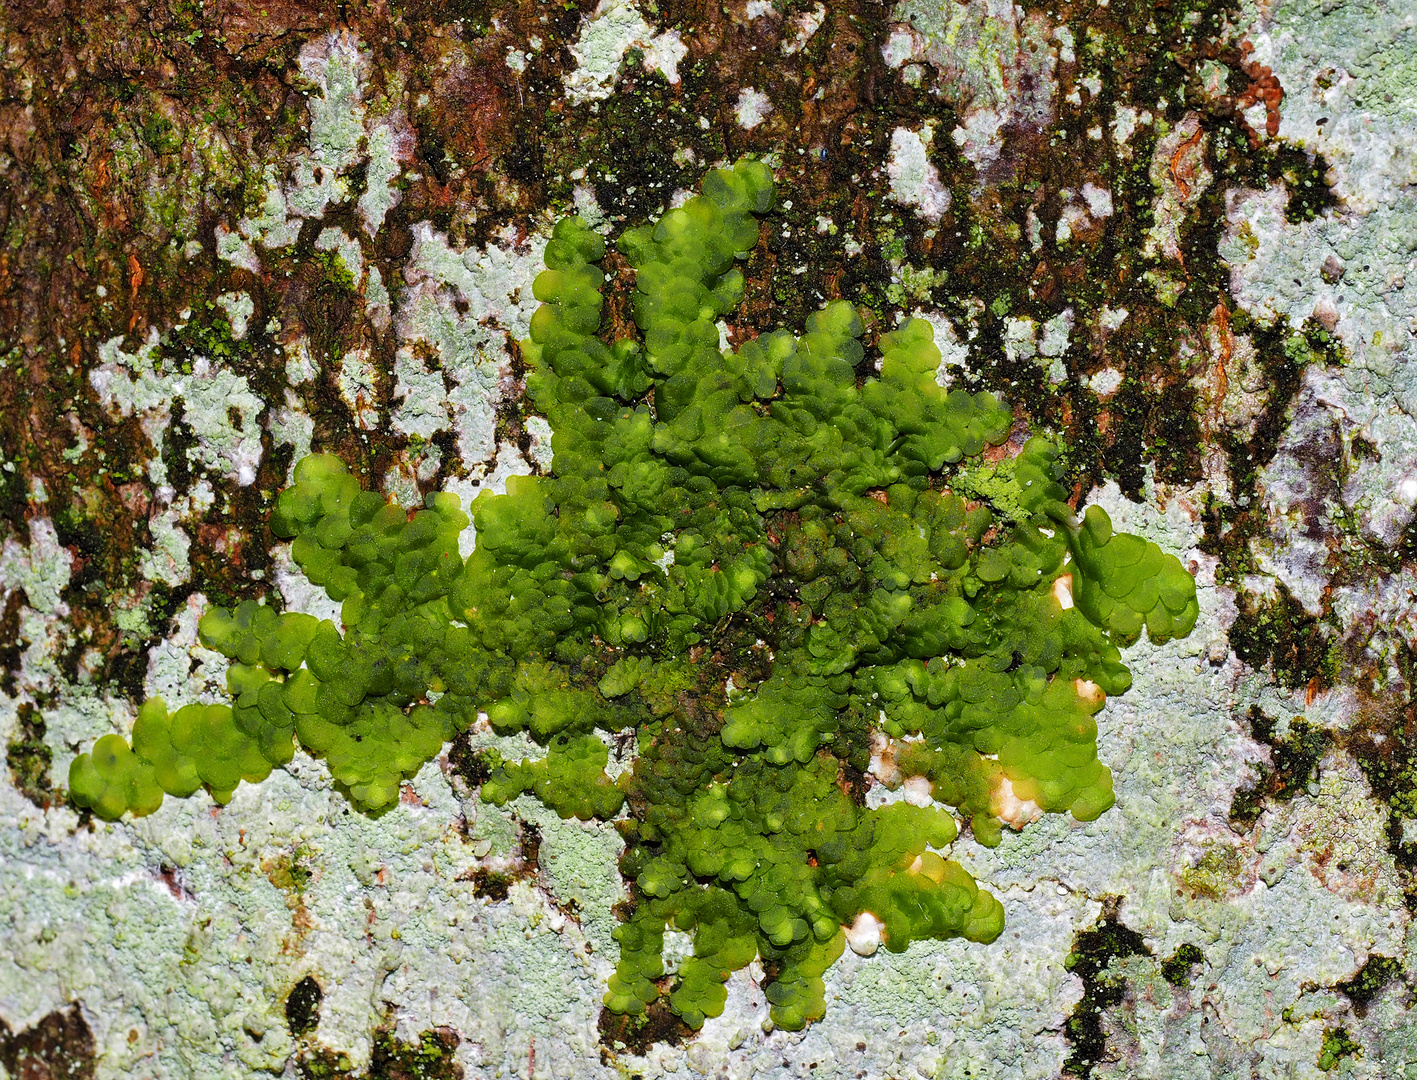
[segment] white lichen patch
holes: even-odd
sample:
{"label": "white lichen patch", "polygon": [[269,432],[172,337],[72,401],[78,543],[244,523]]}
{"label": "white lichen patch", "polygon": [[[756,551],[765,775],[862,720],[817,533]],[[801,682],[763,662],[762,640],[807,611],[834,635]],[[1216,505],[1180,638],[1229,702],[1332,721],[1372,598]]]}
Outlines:
{"label": "white lichen patch", "polygon": [[1109,367],[1091,375],[1084,381],[1088,388],[1102,398],[1106,398],[1115,393],[1120,386],[1124,377],[1123,372]]}
{"label": "white lichen patch", "polygon": [[1413,502],[1405,497],[1403,483],[1417,459],[1403,449],[1417,444],[1417,368],[1413,363],[1412,327],[1417,325],[1417,290],[1405,286],[1408,275],[1417,272],[1417,251],[1406,238],[1417,234],[1417,211],[1405,201],[1365,214],[1332,215],[1306,222],[1288,223],[1284,211],[1290,196],[1280,185],[1263,192],[1238,192],[1231,196],[1223,254],[1231,266],[1231,289],[1242,306],[1264,323],[1284,316],[1294,328],[1311,319],[1340,341],[1352,361],[1339,370],[1315,370],[1305,387],[1305,394],[1335,414],[1346,437],[1360,437],[1384,452],[1357,459],[1342,492],[1344,505],[1355,514],[1364,535],[1388,547],[1396,544],[1413,515]]}
{"label": "white lichen patch", "polygon": [[948,189],[943,186],[938,170],[929,160],[928,153],[933,136],[933,126],[927,123],[919,132],[900,127],[893,130],[887,172],[893,199],[900,204],[914,207],[920,217],[937,222],[949,210],[952,198]]}
{"label": "white lichen patch", "polygon": [[1075,233],[1081,231],[1088,221],[1088,214],[1083,207],[1075,203],[1064,206],[1060,212],[1055,231],[1055,242],[1060,246],[1067,244],[1071,241]]}
{"label": "white lichen patch", "polygon": [[1009,362],[1032,360],[1043,368],[1050,384],[1056,385],[1066,380],[1068,374],[1066,365],[1061,358],[1066,349],[1072,318],[1071,308],[1044,323],[1041,340],[1038,324],[1030,317],[1007,317],[1004,321],[1003,347]]}
{"label": "white lichen patch", "polygon": [[1417,170],[1417,153],[1409,135],[1417,114],[1417,58],[1410,47],[1414,13],[1408,8],[1369,0],[1329,7],[1316,0],[1289,0],[1275,5],[1271,16],[1252,37],[1255,60],[1271,67],[1287,91],[1280,107],[1280,136],[1322,153],[1333,169],[1332,179],[1348,210],[1361,216],[1403,203]]}
{"label": "white lichen patch", "polygon": [[214,494],[210,482],[201,478],[186,495],[181,496],[148,518],[148,526],[152,543],[139,551],[138,564],[142,576],[149,581],[175,586],[188,580],[190,573],[189,553],[192,541],[188,531],[181,526],[182,520],[201,517],[214,501]]}
{"label": "white lichen patch", "polygon": [[286,355],[285,373],[287,379],[293,387],[314,379],[319,371],[311,351],[308,338],[302,336],[295,341],[286,345],[284,350]]}
{"label": "white lichen patch", "polygon": [[[828,1069],[826,1076],[856,1070],[849,1063],[863,1058],[856,1044],[866,1041],[874,1076],[1000,1076],[1038,1078],[1056,1076],[1067,1048],[1058,1031],[1081,995],[1081,988],[1063,967],[1074,931],[1096,917],[1097,904],[1085,897],[1056,891],[1032,880],[1027,891],[1001,888],[981,880],[1004,904],[1007,922],[1003,935],[994,945],[979,947],[960,941],[913,943],[904,954],[881,950],[864,957],[849,949],[826,974],[827,998],[841,1020],[813,1026],[778,1050],[807,1076]],[[756,1061],[766,1066],[775,1047],[770,1043],[757,1050]]]}
{"label": "white lichen patch", "polygon": [[[1119,804],[1097,822],[1081,827],[1049,816],[1017,836],[1007,833],[1000,848],[971,857],[975,874],[998,885],[1056,875],[1068,888],[1091,896],[1124,895],[1123,923],[1144,935],[1156,958],[1166,957],[1185,941],[1200,944],[1206,967],[1205,998],[1217,1011],[1222,1038],[1268,1055],[1283,1026],[1277,1013],[1300,998],[1306,985],[1329,985],[1350,977],[1373,951],[1397,956],[1407,924],[1394,866],[1381,835],[1386,813],[1371,801],[1356,766],[1337,756],[1322,761],[1314,794],[1278,804],[1261,818],[1259,836],[1243,842],[1227,820],[1229,805],[1259,751],[1234,720],[1254,701],[1270,715],[1290,715],[1235,658],[1215,660],[1206,642],[1221,639],[1235,611],[1192,546],[1199,537],[1199,507],[1184,494],[1133,505],[1110,487],[1092,495],[1109,510],[1117,527],[1138,532],[1198,563],[1200,619],[1190,638],[1157,647],[1141,641],[1129,654],[1135,684],[1099,714],[1101,757],[1113,769]],[[1139,997],[1129,1005],[1144,1031],[1179,999]],[[1172,1024],[1196,1025],[1202,1012],[1199,995],[1181,997]],[[1107,1075],[1139,1075],[1129,1036],[1122,1032],[1119,1051],[1131,1070]]]}
{"label": "white lichen patch", "polygon": [[[1001,149],[997,133],[1006,125],[1015,123],[1041,130],[1052,119],[1058,44],[1053,38],[1053,28],[1042,14],[1025,14],[1017,5],[990,0],[937,3],[930,0],[899,0],[890,17],[910,39],[910,57],[928,62],[939,73],[935,91],[952,102],[965,102],[961,121],[951,134],[964,156],[982,170],[996,162]],[[905,63],[905,40],[892,35],[890,59]]]}
{"label": "white lichen patch", "polygon": [[244,292],[233,292],[220,295],[217,299],[218,305],[225,311],[233,339],[242,340],[246,337],[248,321],[254,311],[254,302],[249,294]]}
{"label": "white lichen patch", "polygon": [[[583,932],[556,904],[579,897],[588,909],[610,910],[614,855],[605,837],[518,804],[516,811],[542,828],[542,856],[554,893],[520,881],[501,904],[479,899],[462,875],[475,859],[455,825],[462,809],[434,764],[409,783],[404,801],[377,821],[347,814],[337,794],[303,778],[304,766],[276,774],[258,789],[244,785],[228,808],[214,813],[209,800],[170,801],[156,814],[133,824],[102,825],[62,871],[44,872],[39,861],[55,839],[46,830],[74,821],[68,810],[39,814],[5,785],[0,791],[5,817],[30,824],[0,836],[0,860],[19,872],[0,893],[0,916],[9,945],[0,958],[8,1018],[23,1023],[65,1003],[65,992],[82,996],[100,1046],[100,1076],[247,1076],[260,1069],[278,1070],[293,1048],[284,1016],[285,995],[308,974],[325,988],[317,1036],[349,1055],[355,1068],[367,1067],[373,1030],[385,1020],[383,1000],[399,1002],[396,1019],[416,1031],[443,1024],[484,1035],[459,1049],[468,1074],[515,1071],[533,1043],[594,1061],[598,992],[613,956],[612,918]],[[483,806],[479,817],[510,819],[510,813]],[[173,868],[166,884],[156,870],[162,863]]]}
{"label": "white lichen patch", "polygon": [[1028,316],[1018,317],[1005,317],[1003,341],[1005,354],[1008,360],[1015,362],[1021,359],[1030,359],[1037,354],[1037,322]]}
{"label": "white lichen patch", "polygon": [[781,50],[784,55],[790,56],[802,51],[824,22],[827,12],[826,6],[818,1],[811,11],[798,13],[792,23],[792,31],[782,42]]}
{"label": "white lichen patch", "polygon": [[265,403],[251,391],[245,378],[217,365],[213,359],[199,355],[191,361],[190,370],[172,369],[161,360],[157,331],[134,354],[122,350],[120,336],[99,345],[100,362],[91,369],[90,380],[102,404],[123,416],[137,415],[157,452],[149,467],[149,476],[161,485],[166,482],[160,461],[177,399],[182,401],[183,421],[192,429],[196,442],[186,451],[190,462],[244,486],[253,483],[262,454],[258,417]]}
{"label": "white lichen patch", "polygon": [[256,273],[260,273],[260,261],[250,243],[241,235],[230,230],[224,222],[219,222],[214,228],[215,248],[218,258],[229,263],[234,267]]}
{"label": "white lichen patch", "polygon": [[1119,329],[1130,313],[1128,309],[1120,307],[1115,308],[1104,305],[1100,310],[1098,316],[1098,324],[1103,331],[1110,332]]}
{"label": "white lichen patch", "polygon": [[314,421],[304,409],[293,390],[288,388],[285,392],[284,403],[269,412],[268,427],[274,443],[290,445],[293,449],[291,463],[288,469],[288,479],[293,479],[294,464],[311,452],[314,427]]}
{"label": "white lichen patch", "polygon": [[385,473],[383,490],[391,502],[406,510],[411,510],[423,505],[424,498],[418,485],[415,470],[404,460],[397,460],[391,468]]}
{"label": "white lichen patch", "polygon": [[622,60],[632,47],[641,50],[645,69],[660,71],[672,86],[680,83],[677,67],[688,51],[676,29],[656,33],[631,0],[603,0],[582,27],[577,40],[570,49],[577,66],[565,79],[567,99],[573,103],[607,98],[611,94]]}
{"label": "white lichen patch", "polygon": [[1181,261],[1180,238],[1183,224],[1213,180],[1213,175],[1205,161],[1209,135],[1201,129],[1198,113],[1187,113],[1180,123],[1156,142],[1149,171],[1152,184],[1159,193],[1153,201],[1153,223],[1147,232],[1142,252],[1149,258],[1163,257],[1175,261]]}
{"label": "white lichen patch", "polygon": [[368,166],[366,172],[366,188],[358,201],[358,209],[366,231],[371,237],[378,233],[389,211],[395,207],[402,197],[396,181],[404,165],[413,160],[415,139],[405,116],[400,111],[367,126]]}
{"label": "white lichen patch", "polygon": [[947,282],[947,271],[929,266],[916,266],[893,256],[888,259],[892,274],[891,284],[887,288],[887,297],[893,305],[902,306],[912,302],[928,302],[936,288],[942,287]]}
{"label": "white lichen patch", "polygon": [[1109,189],[1101,187],[1089,181],[1082,184],[1081,195],[1090,216],[1099,220],[1111,216],[1114,211],[1112,195]]}
{"label": "white lichen patch", "polygon": [[338,372],[337,383],[341,396],[351,411],[357,424],[366,431],[377,427],[379,420],[377,370],[366,347],[357,347],[346,352],[341,361]]}
{"label": "white lichen patch", "polygon": [[356,285],[363,279],[364,264],[363,254],[358,243],[344,232],[341,228],[330,226],[323,229],[316,238],[315,244],[316,250],[332,252],[337,263]]}
{"label": "white lichen patch", "polygon": [[[28,520],[28,542],[9,536],[0,547],[0,604],[15,612],[15,642],[18,647],[18,665],[11,670],[12,682],[0,695],[0,740],[8,744],[17,728],[21,709],[39,709],[44,725],[44,742],[51,754],[50,777],[61,781],[77,748],[110,731],[126,731],[129,718],[127,703],[112,700],[93,685],[93,669],[101,659],[86,649],[73,680],[59,660],[84,642],[70,624],[71,608],[63,597],[74,572],[74,558],[47,516]],[[129,593],[138,621],[145,623],[146,590],[141,595]],[[8,771],[0,774],[0,805],[13,792]],[[0,807],[0,819],[13,820],[4,809]],[[17,592],[22,593],[22,603],[14,604]],[[0,871],[6,865],[0,855]],[[0,872],[0,887],[6,877]]]}
{"label": "white lichen patch", "polygon": [[[148,666],[143,686],[144,693],[149,697],[160,697],[173,709],[192,702],[214,703],[227,701],[225,682],[229,660],[221,654],[201,646],[197,631],[198,621],[209,604],[202,593],[192,593],[172,617],[172,632],[148,649]],[[303,610],[294,606],[290,610]]]}
{"label": "white lichen patch", "polygon": [[1075,317],[1073,309],[1069,307],[1045,321],[1042,327],[1042,333],[1038,346],[1038,353],[1046,358],[1061,358],[1068,348]]}
{"label": "white lichen patch", "polygon": [[302,75],[315,89],[307,98],[310,116],[309,148],[295,157],[291,167],[292,178],[284,193],[289,211],[305,218],[319,218],[330,203],[348,200],[351,191],[346,171],[359,160],[365,113],[363,90],[368,77],[369,59],[350,32],[342,31],[316,38],[302,49],[297,62]]}
{"label": "white lichen patch", "polygon": [[734,108],[735,120],[739,127],[750,131],[762,124],[772,111],[771,102],[767,94],[752,87],[746,87],[740,93]]}
{"label": "white lichen patch", "polygon": [[592,228],[600,229],[606,222],[606,217],[598,202],[593,188],[587,184],[581,183],[575,186],[572,195],[576,213],[587,221]]}
{"label": "white lichen patch", "polygon": [[[396,375],[404,389],[395,392],[403,398],[393,413],[396,427],[427,438],[451,425],[458,435],[458,448],[464,464],[470,467],[491,457],[495,448],[495,405],[501,397],[508,359],[507,337],[519,339],[528,334],[530,317],[537,304],[526,286],[538,271],[543,239],[519,249],[514,246],[454,250],[445,236],[423,222],[414,227],[414,246],[404,273],[405,285],[395,323],[406,352],[401,349]],[[439,388],[431,402],[410,391],[421,385],[431,388],[435,375],[429,362],[418,358],[420,348],[437,361],[439,383],[452,383],[451,392]]]}
{"label": "white lichen patch", "polygon": [[526,419],[525,428],[530,438],[531,442],[528,452],[532,463],[543,472],[550,470],[554,456],[551,445],[552,431],[550,424],[544,417],[532,415]]}
{"label": "white lichen patch", "polygon": [[[353,170],[364,164],[363,189],[355,203],[364,232],[374,237],[401,196],[397,181],[405,166],[414,159],[416,138],[400,104],[402,87],[395,75],[382,98],[365,101],[371,61],[367,50],[347,30],[319,36],[306,44],[296,61],[306,85],[310,122],[308,145],[281,162],[264,166],[262,202],[257,213],[238,222],[234,232],[224,223],[217,224],[218,255],[235,265],[260,273],[260,252],[288,248],[296,242],[303,219],[320,219],[331,205],[348,202],[354,194]],[[357,286],[366,285],[371,306],[378,306],[382,283],[361,280],[362,257],[354,240],[336,240],[326,228],[318,244],[323,250],[338,250]]]}
{"label": "white lichen patch", "polygon": [[923,39],[908,26],[894,26],[881,47],[881,55],[887,66],[893,70],[898,69],[915,57]]}
{"label": "white lichen patch", "polygon": [[[1406,685],[1403,668],[1410,643],[1417,639],[1417,573],[1411,567],[1404,567],[1394,573],[1370,576],[1361,580],[1335,585],[1328,597],[1334,615],[1345,632],[1364,641],[1364,656],[1374,662],[1379,674],[1379,682],[1371,689],[1396,688]],[[1275,575],[1282,581],[1281,573],[1291,568],[1288,563],[1276,560]],[[1312,598],[1306,594],[1303,599],[1306,603]]]}
{"label": "white lichen patch", "polygon": [[446,389],[441,372],[431,369],[427,360],[419,357],[412,346],[404,345],[397,351],[394,362],[395,406],[392,416],[393,426],[402,433],[427,439],[449,426],[449,412],[445,403]]}
{"label": "white lichen patch", "polygon": [[1151,112],[1145,109],[1138,109],[1128,105],[1118,105],[1115,111],[1111,129],[1113,139],[1119,155],[1124,159],[1130,159],[1133,150],[1129,144],[1133,135],[1140,128],[1151,124],[1154,118]]}
{"label": "white lichen patch", "polygon": [[69,610],[61,595],[70,580],[74,558],[67,547],[59,543],[57,532],[50,517],[36,517],[28,520],[29,542],[22,545],[15,537],[7,538],[0,547],[0,603],[8,602],[11,593],[18,588],[24,590],[27,607],[42,615],[67,615]]}
{"label": "white lichen patch", "polygon": [[986,108],[969,110],[962,122],[952,130],[951,137],[965,158],[982,170],[993,163],[1001,152],[1001,139],[1000,132],[1005,122],[1004,116],[997,110]]}
{"label": "white lichen patch", "polygon": [[1249,335],[1232,333],[1227,325],[1217,325],[1213,319],[1206,327],[1207,362],[1202,364],[1192,380],[1202,399],[1207,402],[1206,421],[1212,430],[1225,429],[1246,437],[1251,437],[1269,402],[1270,381],[1257,356],[1253,341]]}
{"label": "white lichen patch", "polygon": [[242,220],[238,225],[240,235],[268,250],[273,250],[294,244],[298,237],[300,220],[290,214],[281,179],[274,164],[267,164],[263,171],[264,195],[259,211],[253,216]]}

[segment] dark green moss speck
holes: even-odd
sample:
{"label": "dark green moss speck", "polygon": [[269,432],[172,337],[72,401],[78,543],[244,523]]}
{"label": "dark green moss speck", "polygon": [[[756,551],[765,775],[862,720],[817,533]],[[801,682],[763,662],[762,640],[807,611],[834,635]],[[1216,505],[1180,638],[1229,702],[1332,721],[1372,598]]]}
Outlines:
{"label": "dark green moss speck", "polygon": [[362,1073],[355,1070],[349,1054],[321,1046],[309,1047],[301,1051],[295,1062],[297,1074],[304,1080],[463,1080],[465,1072],[455,1053],[462,1039],[450,1029],[441,1027],[421,1032],[416,1043],[405,1042],[397,1038],[387,1026],[374,1031],[372,1053],[368,1069]]}
{"label": "dark green moss speck", "polygon": [[1273,597],[1260,597],[1242,590],[1237,597],[1238,614],[1229,631],[1229,640],[1238,657],[1256,670],[1270,669],[1279,684],[1292,690],[1314,684],[1315,689],[1327,689],[1334,684],[1339,668],[1339,653],[1326,623],[1318,617],[1310,615],[1280,582]]}
{"label": "dark green moss speck", "polygon": [[46,728],[42,715],[32,702],[21,702],[17,708],[17,725],[6,750],[6,759],[12,781],[19,792],[36,807],[45,809],[62,801],[62,797],[54,788],[49,771],[52,763],[52,751],[44,739]]}
{"label": "dark green moss speck", "polygon": [[1341,1027],[1325,1029],[1316,1066],[1323,1071],[1331,1071],[1337,1068],[1344,1059],[1362,1057],[1362,1047],[1349,1036],[1345,1028]]}
{"label": "dark green moss speck", "polygon": [[462,1080],[465,1072],[454,1054],[461,1041],[458,1035],[445,1027],[421,1032],[417,1043],[404,1043],[388,1032],[382,1033],[375,1044],[367,1080]]}
{"label": "dark green moss speck", "polygon": [[1152,956],[1142,936],[1119,922],[1119,897],[1107,897],[1101,920],[1094,928],[1078,932],[1065,962],[1067,970],[1081,979],[1084,987],[1083,997],[1066,1021],[1065,1036],[1070,1048],[1063,1069],[1064,1074],[1077,1080],[1090,1080],[1097,1065],[1106,1059],[1107,1047],[1102,1022],[1105,1011],[1121,1003],[1126,991],[1125,978],[1108,970],[1112,962],[1132,956]]}
{"label": "dark green moss speck", "polygon": [[681,1045],[696,1033],[669,1008],[667,996],[663,996],[648,1006],[643,1014],[618,1014],[602,1007],[597,1018],[602,1060],[608,1063],[621,1053],[644,1055],[656,1044]]}
{"label": "dark green moss speck", "polygon": [[1198,947],[1188,942],[1178,947],[1173,955],[1161,962],[1161,972],[1164,979],[1172,985],[1184,989],[1190,987],[1195,966],[1204,962],[1204,955]]}
{"label": "dark green moss speck", "polygon": [[1357,974],[1347,981],[1337,984],[1334,988],[1349,998],[1353,1006],[1354,1014],[1360,1019],[1365,1018],[1368,1005],[1393,981],[1399,979],[1402,973],[1402,964],[1397,958],[1372,953]]}
{"label": "dark green moss speck", "polygon": [[1233,798],[1229,816],[1231,827],[1246,833],[1255,823],[1269,801],[1289,799],[1305,789],[1316,778],[1319,760],[1327,753],[1333,742],[1331,734],[1301,716],[1290,718],[1287,734],[1280,736],[1275,735],[1277,725],[1256,706],[1251,706],[1247,718],[1253,739],[1269,746],[1273,765],[1259,763],[1254,766],[1258,774],[1252,785],[1238,790]]}

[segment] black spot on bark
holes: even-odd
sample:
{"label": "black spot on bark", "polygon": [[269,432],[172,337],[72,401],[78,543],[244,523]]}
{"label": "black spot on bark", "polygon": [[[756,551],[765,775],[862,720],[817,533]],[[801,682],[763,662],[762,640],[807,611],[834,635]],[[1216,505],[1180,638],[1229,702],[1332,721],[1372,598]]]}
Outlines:
{"label": "black spot on bark", "polygon": [[323,997],[323,990],[312,976],[307,975],[298,982],[287,997],[285,1009],[288,1027],[293,1037],[299,1038],[313,1031],[319,1024],[319,1012]]}
{"label": "black spot on bark", "polygon": [[66,1008],[51,1012],[32,1026],[15,1033],[0,1019],[0,1061],[11,1076],[31,1080],[92,1080],[95,1074],[95,1040],[78,1004],[72,1004]]}

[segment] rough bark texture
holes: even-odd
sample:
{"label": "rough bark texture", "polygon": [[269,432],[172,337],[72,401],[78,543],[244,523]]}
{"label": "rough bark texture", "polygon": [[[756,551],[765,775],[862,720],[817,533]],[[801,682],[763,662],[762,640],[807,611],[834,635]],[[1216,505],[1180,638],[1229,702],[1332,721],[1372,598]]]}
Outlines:
{"label": "rough bark texture", "polygon": [[[1417,523],[1417,15],[1401,0],[1121,0],[1012,6],[995,0],[641,2],[170,0],[109,5],[6,0],[0,17],[0,742],[0,1069],[16,1077],[942,1076],[1049,1077],[1417,1076],[1410,913],[1417,902]],[[946,357],[941,377],[1007,397],[1018,418],[1066,443],[1075,489],[1189,563],[1201,588],[1201,619],[1189,640],[1135,651],[1135,687],[1099,717],[1119,805],[1087,827],[1048,818],[989,851],[961,840],[954,853],[1005,902],[1009,929],[989,947],[957,941],[839,962],[830,975],[828,1018],[800,1033],[765,1031],[766,1005],[752,968],[733,977],[727,1011],[699,1032],[601,1022],[599,1000],[613,960],[619,838],[610,827],[563,822],[526,798],[503,811],[478,802],[456,745],[378,819],[353,813],[318,764],[302,758],[220,809],[202,794],[135,822],[104,825],[66,804],[68,762],[104,732],[127,732],[141,698],[214,700],[223,665],[195,639],[202,607],[270,593],[292,608],[325,611],[264,524],[274,494],[309,449],[331,451],[406,506],[437,489],[468,496],[545,462],[547,432],[519,395],[532,280],[552,221],[575,208],[613,233],[657,213],[712,166],[750,154],[773,164],[782,199],[746,269],[749,296],[728,340],[801,322],[827,299],[851,299],[880,334],[904,311],[931,319]]]}

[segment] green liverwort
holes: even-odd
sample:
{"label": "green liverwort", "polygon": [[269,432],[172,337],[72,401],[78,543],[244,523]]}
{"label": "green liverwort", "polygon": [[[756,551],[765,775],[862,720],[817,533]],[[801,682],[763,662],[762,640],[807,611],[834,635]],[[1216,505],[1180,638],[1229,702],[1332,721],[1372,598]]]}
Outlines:
{"label": "green liverwort", "polygon": [[[290,760],[297,744],[323,759],[352,802],[369,811],[392,805],[401,783],[483,713],[498,733],[526,732],[546,752],[525,762],[491,757],[481,797],[500,804],[528,791],[566,817],[615,819],[632,899],[605,1005],[617,1013],[640,1013],[660,997],[665,929],[693,934],[667,1004],[692,1027],[723,1011],[728,973],[762,958],[775,1023],[795,1029],[824,1014],[823,974],[849,942],[860,951],[955,935],[986,942],[1001,933],[1003,909],[944,849],[965,820],[985,845],[1045,810],[1092,820],[1114,802],[1110,773],[1097,759],[1095,712],[1131,682],[1118,646],[1187,634],[1197,617],[1194,582],[1177,559],[1138,537],[1117,533],[1097,506],[1076,518],[1061,487],[1059,449],[1039,438],[1008,449],[1009,516],[952,492],[950,479],[1010,439],[1012,413],[991,394],[941,389],[929,324],[911,319],[879,340],[879,374],[869,374],[856,310],[838,300],[810,317],[802,336],[778,330],[722,352],[717,324],[743,297],[742,259],[775,195],[767,168],[746,160],[705,177],[703,193],[617,242],[637,276],[631,305],[638,335],[602,340],[603,241],[578,218],[558,223],[533,290],[541,302],[523,346],[530,399],[554,429],[550,474],[516,478],[473,502],[477,548],[465,562],[456,543],[469,519],[447,493],[410,515],[361,485],[329,454],[300,461],[270,520],[310,579],[342,604],[342,626],[251,602],[203,616],[201,640],[228,656],[232,705],[142,706],[129,746],[110,735],[72,766],[71,797],[106,818],[152,811],[165,792],[184,797],[203,785],[219,800]],[[634,766],[613,782],[605,772],[616,733],[635,736]],[[870,774],[911,797],[868,809]]]}

